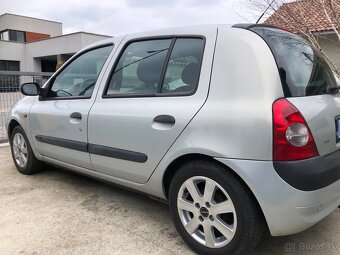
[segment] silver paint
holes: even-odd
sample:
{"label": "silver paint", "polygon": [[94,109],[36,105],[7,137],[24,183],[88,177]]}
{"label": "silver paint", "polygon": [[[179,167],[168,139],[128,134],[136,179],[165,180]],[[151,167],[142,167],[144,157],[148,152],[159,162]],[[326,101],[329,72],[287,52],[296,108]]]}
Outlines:
{"label": "silver paint", "polygon": [[[272,161],[272,104],[275,100],[284,96],[278,72],[273,55],[264,41],[252,32],[223,25],[202,26],[175,28],[136,34],[125,37],[118,37],[94,44],[98,46],[110,42],[115,42],[115,47],[102,70],[90,99],[49,101],[38,101],[37,97],[25,97],[12,108],[9,121],[17,121],[23,128],[37,158],[90,176],[114,183],[165,199],[163,183],[164,174],[170,164],[179,157],[190,154],[209,156],[222,163],[241,178],[254,194],[264,214],[272,235],[284,235],[296,233],[311,226],[325,217],[340,204],[340,180],[320,190],[305,192],[296,190],[281,179],[274,170]],[[102,99],[101,95],[113,64],[124,44],[130,39],[164,35],[204,35],[207,40],[198,90],[192,97],[130,98]],[[301,111],[307,122],[316,142],[320,155],[325,155],[339,149],[340,145],[335,144],[335,126],[332,119],[340,113],[340,103],[339,94],[288,99]],[[150,159],[145,163],[138,163],[104,157],[45,144],[39,143],[33,138],[38,134],[92,143],[146,153]],[[177,119],[174,127],[153,124],[151,119],[160,114],[171,114]],[[69,114],[74,111],[81,112],[84,117],[79,123],[69,119]],[[27,119],[22,116],[23,112],[29,113]]]}

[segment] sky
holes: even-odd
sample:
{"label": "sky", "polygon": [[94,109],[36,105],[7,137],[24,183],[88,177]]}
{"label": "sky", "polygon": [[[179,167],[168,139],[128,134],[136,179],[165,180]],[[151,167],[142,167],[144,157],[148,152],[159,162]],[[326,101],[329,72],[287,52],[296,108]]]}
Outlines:
{"label": "sky", "polygon": [[[215,23],[232,24],[246,22],[245,17],[247,17],[246,11],[240,3],[241,0],[103,0],[41,0],[0,0],[0,14],[5,13],[11,13],[62,22],[64,34],[74,32],[82,31],[103,34],[112,36],[161,28],[190,25]],[[249,16],[246,20],[254,22]]]}

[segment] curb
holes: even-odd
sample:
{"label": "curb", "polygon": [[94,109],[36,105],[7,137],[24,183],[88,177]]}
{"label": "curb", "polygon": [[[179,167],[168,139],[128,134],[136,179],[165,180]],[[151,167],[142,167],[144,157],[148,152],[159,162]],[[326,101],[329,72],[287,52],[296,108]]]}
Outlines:
{"label": "curb", "polygon": [[9,146],[9,143],[7,142],[5,143],[0,143],[0,148]]}

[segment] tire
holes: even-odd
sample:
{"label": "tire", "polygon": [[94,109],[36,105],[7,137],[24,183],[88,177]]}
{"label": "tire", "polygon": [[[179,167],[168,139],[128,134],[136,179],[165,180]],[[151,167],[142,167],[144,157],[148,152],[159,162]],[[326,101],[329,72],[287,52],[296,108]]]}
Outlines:
{"label": "tire", "polygon": [[43,163],[35,157],[28,139],[22,127],[18,125],[14,128],[10,138],[11,151],[13,160],[16,167],[19,172],[26,175],[30,175],[35,173],[41,171]]}
{"label": "tire", "polygon": [[244,254],[251,254],[251,250],[256,247],[263,235],[266,225],[261,211],[252,194],[236,176],[229,172],[223,167],[208,161],[199,160],[195,160],[182,165],[173,178],[169,190],[169,206],[174,223],[177,230],[184,240],[193,250],[199,254],[211,255]]}

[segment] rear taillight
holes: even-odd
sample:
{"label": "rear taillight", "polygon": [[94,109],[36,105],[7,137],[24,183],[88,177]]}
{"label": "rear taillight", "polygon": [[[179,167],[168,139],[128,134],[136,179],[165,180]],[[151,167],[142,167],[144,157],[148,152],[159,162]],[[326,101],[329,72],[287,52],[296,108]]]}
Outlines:
{"label": "rear taillight", "polygon": [[318,152],[312,135],[307,124],[302,115],[295,106],[293,106],[287,99],[279,99],[273,103],[273,160],[279,161],[296,160],[305,159],[318,156]]}

